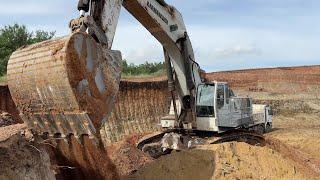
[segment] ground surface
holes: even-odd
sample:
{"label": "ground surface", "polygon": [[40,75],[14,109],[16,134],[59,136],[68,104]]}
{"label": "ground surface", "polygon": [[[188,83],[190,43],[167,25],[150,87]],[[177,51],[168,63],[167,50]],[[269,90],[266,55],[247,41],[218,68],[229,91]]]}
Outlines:
{"label": "ground surface", "polygon": [[29,139],[21,135],[21,132],[25,130],[25,125],[11,125],[13,126],[1,127],[0,130],[0,179],[20,179],[31,180],[36,179],[51,180],[55,179],[55,175],[51,168],[50,159],[48,154],[44,149],[37,147],[32,143],[29,142]]}
{"label": "ground surface", "polygon": [[[95,176],[95,172],[110,179],[119,177],[137,179],[254,179],[318,179],[320,175],[320,90],[320,66],[312,67],[282,68],[228,72],[208,74],[209,80],[219,80],[229,82],[237,94],[252,96],[256,102],[271,104],[275,111],[274,124],[274,130],[265,135],[267,142],[265,146],[254,146],[241,142],[233,142],[215,145],[202,146],[192,150],[172,154],[155,160],[135,148],[139,135],[154,130],[159,118],[167,112],[168,96],[165,77],[151,79],[141,78],[126,79],[121,82],[121,89],[115,109],[110,120],[102,130],[102,134],[106,150],[100,150],[92,147],[90,141],[76,141],[72,138],[66,141],[49,142],[49,148],[42,149],[27,138],[17,135],[26,130],[23,125],[17,125],[5,127],[0,127],[0,179],[54,179],[54,173],[58,173],[57,178],[78,177],[79,173],[83,179]],[[11,104],[10,97],[1,97],[0,101],[2,111],[8,111],[18,114]],[[0,126],[6,126],[13,123],[5,112],[0,117]],[[8,88],[3,88],[2,96],[9,96]],[[135,135],[128,137],[129,133]],[[56,150],[60,156],[57,157]]]}
{"label": "ground surface", "polygon": [[295,179],[317,179],[320,174],[320,151],[319,146],[320,132],[319,128],[320,120],[319,116],[306,114],[298,114],[292,117],[285,117],[281,115],[276,117],[274,123],[274,131],[265,135],[270,144],[263,147],[249,145],[242,142],[234,142],[215,145],[205,145],[198,148],[202,151],[194,150],[180,153],[176,153],[163,157],[144,168],[139,171],[133,177],[139,179],[164,179],[172,177],[176,179],[195,179],[200,173],[203,179]]}

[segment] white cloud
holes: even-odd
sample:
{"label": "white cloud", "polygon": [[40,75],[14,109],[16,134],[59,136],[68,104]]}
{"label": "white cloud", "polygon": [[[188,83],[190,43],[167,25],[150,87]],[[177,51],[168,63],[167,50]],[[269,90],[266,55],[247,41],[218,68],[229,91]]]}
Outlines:
{"label": "white cloud", "polygon": [[162,46],[145,28],[138,24],[138,22],[132,24],[128,24],[120,21],[116,34],[113,46],[113,48],[121,51],[124,57],[128,62],[138,64],[144,63],[146,61],[152,62],[157,61],[162,61],[163,57]]}
{"label": "white cloud", "polygon": [[[320,52],[317,47],[320,47],[320,39],[311,35],[288,32],[278,32],[277,30],[233,27],[223,28],[216,28],[208,26],[193,26],[189,28],[189,32],[195,51],[196,59],[203,68],[210,67],[217,69],[236,69],[247,66],[263,66],[267,64],[275,66],[285,64],[308,64],[313,63],[316,59],[320,59]],[[133,24],[129,25],[120,23],[115,42],[114,47],[122,51],[125,57],[129,62],[142,63],[147,60],[163,60],[162,49],[160,44],[141,26],[137,24]]]}
{"label": "white cloud", "polygon": [[218,48],[214,50],[214,54],[216,57],[217,58],[228,58],[235,57],[241,55],[257,55],[261,53],[261,51],[256,47],[252,45],[245,46],[237,45],[236,46],[225,48]]}

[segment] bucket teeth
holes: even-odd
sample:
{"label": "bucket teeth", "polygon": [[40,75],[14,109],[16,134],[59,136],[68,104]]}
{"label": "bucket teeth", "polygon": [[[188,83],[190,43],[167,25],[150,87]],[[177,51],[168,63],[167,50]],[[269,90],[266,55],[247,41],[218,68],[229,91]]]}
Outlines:
{"label": "bucket teeth", "polygon": [[60,134],[64,136],[71,134],[78,136],[85,134],[93,136],[99,131],[102,125],[108,118],[112,110],[119,88],[122,58],[120,51],[105,50],[92,38],[87,34],[78,32],[66,37],[56,39],[43,42],[20,49],[11,55],[8,65],[8,85],[14,101],[20,111],[21,117],[28,126],[30,128],[39,133]]}

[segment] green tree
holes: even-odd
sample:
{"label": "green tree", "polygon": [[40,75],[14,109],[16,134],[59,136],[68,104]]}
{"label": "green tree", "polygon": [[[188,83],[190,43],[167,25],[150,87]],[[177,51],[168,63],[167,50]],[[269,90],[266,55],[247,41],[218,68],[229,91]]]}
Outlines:
{"label": "green tree", "polygon": [[29,45],[35,43],[50,39],[55,36],[55,32],[48,32],[39,30],[34,32],[29,32],[26,27],[27,26],[16,24],[15,24],[11,26],[10,25],[0,29],[0,74],[1,76],[5,74],[6,73],[6,69],[9,58],[14,51],[23,46]]}
{"label": "green tree", "polygon": [[153,63],[145,62],[144,64],[136,65],[132,63],[128,64],[129,63],[125,60],[123,60],[123,69],[122,73],[126,76],[130,76],[145,75],[157,75],[164,74],[165,70],[165,66],[163,62],[162,62],[156,63],[158,62]]}

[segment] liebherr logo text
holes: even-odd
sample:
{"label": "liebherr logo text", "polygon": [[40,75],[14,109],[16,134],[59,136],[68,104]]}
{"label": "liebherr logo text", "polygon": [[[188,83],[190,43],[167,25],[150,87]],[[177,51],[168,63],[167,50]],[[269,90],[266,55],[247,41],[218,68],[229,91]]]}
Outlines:
{"label": "liebherr logo text", "polygon": [[157,8],[152,5],[148,0],[147,2],[147,6],[158,16],[168,25],[168,19],[165,18],[164,15],[161,14]]}

